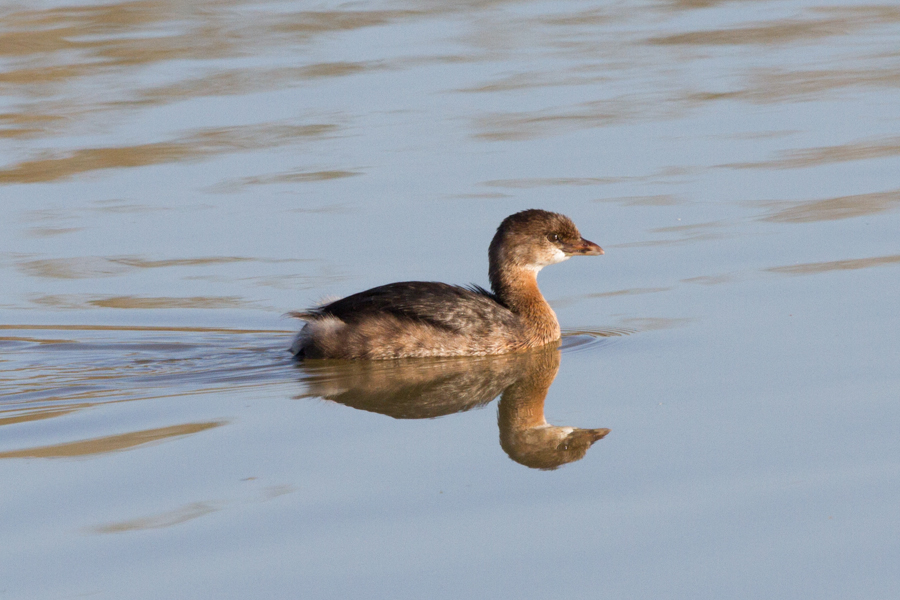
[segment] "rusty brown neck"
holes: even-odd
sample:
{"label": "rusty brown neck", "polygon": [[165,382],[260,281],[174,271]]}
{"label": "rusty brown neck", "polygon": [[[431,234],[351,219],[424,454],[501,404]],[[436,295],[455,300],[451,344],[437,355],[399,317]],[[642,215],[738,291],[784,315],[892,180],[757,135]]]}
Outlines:
{"label": "rusty brown neck", "polygon": [[534,268],[517,267],[498,269],[492,263],[490,277],[493,292],[514,313],[520,316],[528,329],[534,345],[544,344],[560,338],[560,328],[556,315],[539,290],[536,279],[537,272]]}

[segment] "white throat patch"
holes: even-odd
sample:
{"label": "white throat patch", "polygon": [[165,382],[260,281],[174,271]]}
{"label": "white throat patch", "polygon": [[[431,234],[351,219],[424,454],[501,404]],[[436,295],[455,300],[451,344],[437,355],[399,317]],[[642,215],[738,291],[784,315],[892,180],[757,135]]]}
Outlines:
{"label": "white throat patch", "polygon": [[563,251],[558,248],[554,248],[554,253],[548,264],[555,264],[566,260],[570,257],[563,252]]}
{"label": "white throat patch", "polygon": [[543,261],[534,263],[526,266],[526,268],[535,272],[539,272],[543,267],[561,262],[571,258],[558,248],[554,247],[551,253],[543,255]]}

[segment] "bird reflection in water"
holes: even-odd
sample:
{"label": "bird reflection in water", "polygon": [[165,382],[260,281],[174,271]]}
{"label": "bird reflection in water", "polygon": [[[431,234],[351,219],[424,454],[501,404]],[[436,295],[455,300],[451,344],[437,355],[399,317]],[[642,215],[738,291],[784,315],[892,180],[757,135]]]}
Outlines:
{"label": "bird reflection in water", "polygon": [[582,459],[592,444],[609,433],[609,429],[587,429],[547,424],[544,414],[544,403],[549,389],[559,370],[561,352],[556,344],[525,352],[497,356],[430,359],[405,359],[386,361],[304,361],[297,366],[303,371],[302,381],[308,391],[300,397],[320,397],[354,408],[402,419],[423,419],[443,416],[485,406],[499,395],[498,418],[501,446],[511,459],[528,467],[548,470]]}

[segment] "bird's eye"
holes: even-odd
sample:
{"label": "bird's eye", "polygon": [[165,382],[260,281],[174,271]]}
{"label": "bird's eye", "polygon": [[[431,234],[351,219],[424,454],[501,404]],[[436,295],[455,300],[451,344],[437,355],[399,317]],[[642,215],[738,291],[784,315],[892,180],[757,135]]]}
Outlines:
{"label": "bird's eye", "polygon": [[560,236],[557,234],[550,234],[548,237],[550,241],[556,243],[560,242]]}

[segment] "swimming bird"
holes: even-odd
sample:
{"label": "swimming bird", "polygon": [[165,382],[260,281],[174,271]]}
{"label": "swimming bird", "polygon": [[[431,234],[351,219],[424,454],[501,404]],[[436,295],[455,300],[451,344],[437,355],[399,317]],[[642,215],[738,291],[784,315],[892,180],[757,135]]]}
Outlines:
{"label": "swimming bird", "polygon": [[573,256],[602,255],[600,246],[583,238],[572,220],[561,214],[535,209],[514,213],[502,221],[489,246],[489,291],[477,286],[462,287],[443,283],[414,281],[393,283],[370,289],[318,307],[288,314],[306,321],[290,349],[300,359],[368,359],[375,360],[416,357],[494,355],[542,346],[560,339],[561,331],[556,315],[539,290],[535,277],[543,267],[564,261]]}

